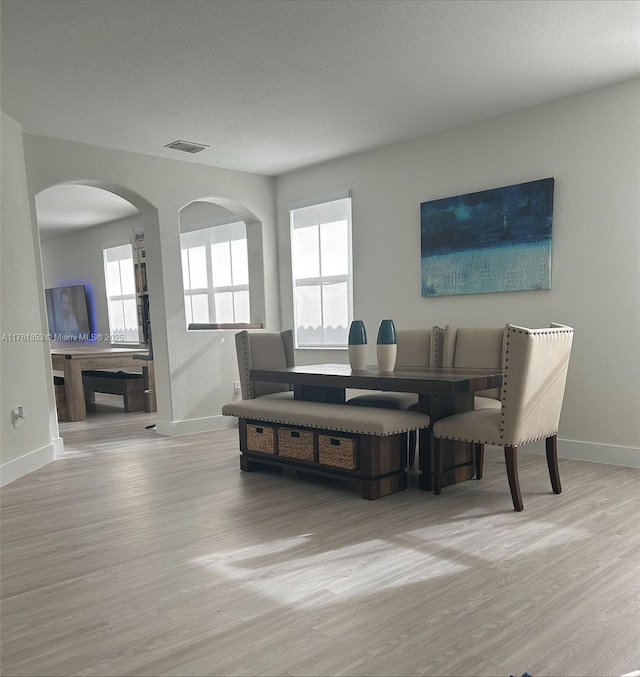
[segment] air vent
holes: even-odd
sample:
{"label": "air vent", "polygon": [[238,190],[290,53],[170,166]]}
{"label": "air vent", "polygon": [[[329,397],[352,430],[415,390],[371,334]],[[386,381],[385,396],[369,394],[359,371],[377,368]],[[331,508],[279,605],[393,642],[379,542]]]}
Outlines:
{"label": "air vent", "polygon": [[194,143],[181,140],[176,141],[166,145],[165,147],[173,149],[182,151],[193,154],[198,153],[208,148],[208,146],[201,144]]}

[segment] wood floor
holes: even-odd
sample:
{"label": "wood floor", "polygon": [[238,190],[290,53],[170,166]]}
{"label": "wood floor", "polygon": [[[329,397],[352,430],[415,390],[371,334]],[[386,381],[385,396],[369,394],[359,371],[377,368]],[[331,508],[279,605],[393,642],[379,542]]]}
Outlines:
{"label": "wood floor", "polygon": [[414,473],[407,491],[371,502],[360,499],[358,486],[276,470],[240,473],[235,430],[165,439],[146,427],[156,414],[123,414],[121,408],[99,403],[86,422],[61,424],[65,457],[1,489],[1,671],[4,676],[140,675],[149,676],[483,675],[584,676],[621,675],[640,667],[640,509],[640,470],[561,460],[562,495],[552,495],[544,457],[523,454],[519,465],[525,512],[513,512],[502,454],[488,449],[484,479],[446,488],[439,497],[418,490]]}

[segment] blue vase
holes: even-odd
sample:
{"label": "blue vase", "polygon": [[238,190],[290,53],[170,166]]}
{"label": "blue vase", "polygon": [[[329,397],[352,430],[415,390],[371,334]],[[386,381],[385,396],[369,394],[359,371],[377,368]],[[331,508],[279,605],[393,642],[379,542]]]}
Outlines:
{"label": "blue vase", "polygon": [[395,327],[393,321],[389,319],[381,320],[378,332],[377,341],[377,358],[379,371],[385,373],[393,372],[395,366],[397,351],[397,339]]}
{"label": "blue vase", "polygon": [[367,338],[366,329],[363,320],[353,320],[350,326],[348,341],[348,345],[367,345]]}
{"label": "blue vase", "polygon": [[366,329],[363,320],[353,320],[350,327],[348,339],[348,349],[350,366],[353,371],[364,371],[366,363],[367,339]]}
{"label": "blue vase", "polygon": [[397,344],[396,329],[393,320],[389,319],[386,319],[381,321],[378,332],[377,339],[377,344],[384,345]]}

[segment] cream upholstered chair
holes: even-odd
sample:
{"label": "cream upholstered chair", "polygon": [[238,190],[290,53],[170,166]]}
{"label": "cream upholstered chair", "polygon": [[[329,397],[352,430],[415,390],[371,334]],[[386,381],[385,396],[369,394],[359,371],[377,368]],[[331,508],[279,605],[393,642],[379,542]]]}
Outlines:
{"label": "cream upholstered chair", "polygon": [[[505,328],[459,328],[449,325],[445,325],[442,352],[442,367],[482,368],[497,369],[501,367]],[[491,408],[500,409],[500,389],[492,389],[478,392],[474,398],[474,409]]]}
{"label": "cream upholstered chair", "polygon": [[290,387],[286,384],[252,381],[249,376],[251,368],[265,368],[294,367],[293,330],[286,330],[282,332],[251,331],[243,330],[235,335],[237,357],[242,395],[242,399],[253,399],[264,396],[277,397],[293,397],[293,393]]}
{"label": "cream upholstered chair", "polygon": [[503,446],[508,479],[515,511],[523,510],[517,467],[517,448],[542,438],[546,439],[546,456],[553,492],[559,494],[561,490],[557,459],[557,435],[574,332],[571,327],[554,324],[550,328],[530,329],[507,324],[503,357],[503,382],[500,409],[483,408],[465,412],[441,419],[433,425],[434,445],[434,494],[440,494],[442,477],[442,439],[459,440],[474,443],[477,477],[481,478],[485,444]]}
{"label": "cream upholstered chair", "polygon": [[[440,366],[442,362],[442,342],[444,330],[435,325],[432,330],[424,329],[396,330],[397,350],[396,367],[417,367]],[[374,392],[349,398],[347,405],[378,407],[402,410],[409,410],[416,407],[418,403],[418,395],[412,393]],[[414,466],[417,438],[416,431],[410,431],[408,439],[409,451],[408,466]]]}

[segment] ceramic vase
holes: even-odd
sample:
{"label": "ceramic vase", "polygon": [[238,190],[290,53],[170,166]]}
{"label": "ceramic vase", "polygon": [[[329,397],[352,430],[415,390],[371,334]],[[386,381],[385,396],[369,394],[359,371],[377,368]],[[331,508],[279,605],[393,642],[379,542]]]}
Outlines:
{"label": "ceramic vase", "polygon": [[366,329],[363,320],[353,320],[350,327],[348,341],[349,363],[353,371],[361,371],[365,369],[366,361],[367,339]]}
{"label": "ceramic vase", "polygon": [[377,339],[377,359],[380,372],[393,372],[395,365],[397,353],[397,340],[395,326],[392,319],[384,319],[380,324]]}

